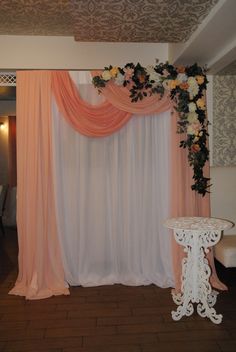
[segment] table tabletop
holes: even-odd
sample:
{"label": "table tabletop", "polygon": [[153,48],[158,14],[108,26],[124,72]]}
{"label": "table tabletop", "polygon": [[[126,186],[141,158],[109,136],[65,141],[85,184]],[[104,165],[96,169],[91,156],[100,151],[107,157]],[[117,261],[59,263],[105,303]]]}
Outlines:
{"label": "table tabletop", "polygon": [[203,230],[216,231],[222,231],[230,228],[234,226],[235,225],[231,222],[227,220],[218,218],[208,217],[178,217],[174,218],[168,219],[164,222],[164,226],[171,229],[178,230],[192,230],[199,231]]}

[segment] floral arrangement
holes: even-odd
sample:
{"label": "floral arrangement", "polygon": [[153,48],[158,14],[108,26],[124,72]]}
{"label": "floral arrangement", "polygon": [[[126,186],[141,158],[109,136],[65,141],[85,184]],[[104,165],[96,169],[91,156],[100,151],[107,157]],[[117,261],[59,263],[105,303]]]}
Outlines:
{"label": "floral arrangement", "polygon": [[189,164],[193,169],[193,177],[194,183],[191,188],[203,196],[209,192],[209,181],[211,180],[203,175],[203,168],[206,162],[209,158],[209,151],[207,145],[207,136],[208,138],[206,111],[204,92],[208,83],[204,69],[195,64],[187,67],[170,65],[168,62],[163,64],[157,61],[156,65],[144,67],[139,64],[128,63],[123,68],[110,66],[105,68],[101,75],[93,77],[93,85],[101,91],[110,80],[118,85],[129,88],[131,101],[135,102],[153,94],[163,95],[166,90],[169,93],[170,97],[175,103],[175,108],[179,114],[179,118],[177,124],[177,133],[184,134],[184,138],[180,143],[180,148],[188,148],[188,160]]}

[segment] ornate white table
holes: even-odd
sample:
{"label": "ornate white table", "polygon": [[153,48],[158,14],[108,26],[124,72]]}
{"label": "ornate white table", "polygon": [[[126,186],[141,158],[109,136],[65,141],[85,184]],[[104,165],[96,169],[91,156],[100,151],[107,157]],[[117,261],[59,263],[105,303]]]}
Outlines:
{"label": "ornate white table", "polygon": [[213,307],[216,302],[218,292],[213,290],[212,289],[209,280],[211,274],[211,270],[205,254],[209,252],[208,248],[214,246],[220,239],[222,231],[234,226],[231,222],[215,218],[193,217],[181,217],[169,219],[164,223],[164,226],[174,230],[174,235],[176,242],[185,247],[184,250],[188,255],[182,260],[182,278],[181,293],[176,293],[172,292],[173,301],[178,305],[177,311],[172,311],[172,316],[173,320],[180,320],[184,315],[188,316],[192,315],[194,310],[193,303],[197,303],[197,312],[202,317],[207,317],[214,323],[219,324],[222,320],[222,315],[216,313],[216,311]]}

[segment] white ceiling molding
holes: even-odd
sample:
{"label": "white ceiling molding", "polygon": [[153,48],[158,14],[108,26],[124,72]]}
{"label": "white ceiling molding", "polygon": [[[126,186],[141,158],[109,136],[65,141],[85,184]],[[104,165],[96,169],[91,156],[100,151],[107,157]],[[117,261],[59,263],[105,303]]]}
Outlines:
{"label": "white ceiling molding", "polygon": [[210,74],[215,74],[225,66],[236,60],[236,27],[235,23],[236,15],[236,0],[220,0],[216,6],[212,10],[195,32],[185,44],[169,44],[169,60],[173,63],[187,65],[192,64],[196,62],[203,66],[207,66]]}

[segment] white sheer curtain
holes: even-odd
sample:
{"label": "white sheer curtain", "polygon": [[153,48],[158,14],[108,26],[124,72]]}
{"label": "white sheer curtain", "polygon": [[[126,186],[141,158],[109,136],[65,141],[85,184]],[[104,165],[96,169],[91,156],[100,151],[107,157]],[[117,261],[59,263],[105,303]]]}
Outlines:
{"label": "white sheer curtain", "polygon": [[[173,285],[173,279],[171,259],[170,238],[169,232],[162,225],[163,221],[170,216],[169,203],[169,149],[170,127],[170,112],[163,113],[158,116],[134,116],[128,124],[118,132],[108,137],[102,138],[89,138],[81,135],[72,129],[60,115],[54,101],[53,110],[54,167],[58,227],[66,279],[70,285],[92,286],[119,283],[130,285],[146,285],[152,283],[162,287],[168,287]],[[72,72],[72,77],[79,85],[82,96],[94,104],[101,99],[88,83],[90,78],[89,72]]]}

